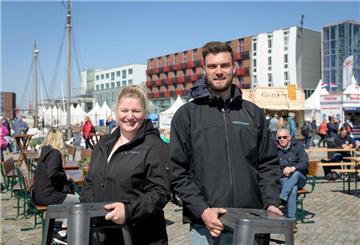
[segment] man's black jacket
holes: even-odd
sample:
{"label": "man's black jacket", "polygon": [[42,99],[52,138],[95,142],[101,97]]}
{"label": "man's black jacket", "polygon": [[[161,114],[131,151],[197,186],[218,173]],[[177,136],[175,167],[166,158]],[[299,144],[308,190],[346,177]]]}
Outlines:
{"label": "man's black jacket", "polygon": [[211,207],[266,208],[270,205],[279,205],[279,166],[276,148],[271,139],[270,133],[267,129],[264,115],[256,105],[242,99],[240,89],[233,85],[231,89],[231,98],[224,102],[222,98],[212,93],[207,86],[205,80],[199,80],[191,92],[192,101],[182,106],[175,114],[172,120],[170,147],[170,165],[173,187],[183,203],[184,222],[202,223],[200,216],[204,209]]}

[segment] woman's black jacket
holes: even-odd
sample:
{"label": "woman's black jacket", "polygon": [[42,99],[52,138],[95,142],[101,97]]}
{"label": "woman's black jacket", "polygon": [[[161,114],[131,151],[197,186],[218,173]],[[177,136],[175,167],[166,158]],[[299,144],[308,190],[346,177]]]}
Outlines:
{"label": "woman's black jacket", "polygon": [[42,147],[41,154],[36,167],[34,180],[33,191],[34,202],[40,205],[61,204],[65,200],[67,193],[68,189],[66,189],[68,182],[65,172],[62,165],[62,157],[60,151],[48,145]]}
{"label": "woman's black jacket", "polygon": [[123,202],[125,205],[125,223],[129,226],[134,244],[163,244],[167,242],[166,226],[163,209],[169,199],[169,185],[167,177],[166,169],[169,159],[167,145],[161,140],[157,129],[154,129],[150,120],[145,120],[134,139],[128,143],[119,147],[108,162],[108,157],[117,140],[120,138],[120,129],[118,128],[110,135],[104,136],[96,146],[93,151],[90,164],[90,168],[83,191],[80,198],[81,202]]}

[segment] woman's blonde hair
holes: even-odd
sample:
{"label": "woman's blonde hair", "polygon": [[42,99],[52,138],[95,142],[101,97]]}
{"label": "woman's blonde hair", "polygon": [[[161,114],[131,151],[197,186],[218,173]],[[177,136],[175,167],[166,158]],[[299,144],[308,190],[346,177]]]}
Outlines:
{"label": "woman's blonde hair", "polygon": [[129,85],[122,88],[119,93],[117,102],[116,106],[117,106],[122,98],[136,98],[140,100],[143,105],[144,112],[147,113],[148,111],[148,102],[145,90],[142,86],[136,85]]}
{"label": "woman's blonde hair", "polygon": [[63,158],[64,151],[63,153],[64,142],[62,130],[56,129],[51,129],[46,136],[44,140],[42,145],[44,146],[48,146],[48,145],[60,151]]}

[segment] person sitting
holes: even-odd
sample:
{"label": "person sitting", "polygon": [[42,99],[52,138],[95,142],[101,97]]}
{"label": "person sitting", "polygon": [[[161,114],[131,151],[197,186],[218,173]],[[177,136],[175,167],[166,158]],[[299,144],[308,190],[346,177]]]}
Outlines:
{"label": "person sitting", "polygon": [[65,172],[63,168],[64,153],[63,152],[64,143],[63,138],[63,133],[57,129],[51,129],[45,138],[41,149],[41,153],[36,168],[34,177],[33,194],[34,202],[39,205],[46,205],[68,203],[78,203],[79,199],[76,195],[72,193],[71,186],[71,178]]}
{"label": "person sitting", "polygon": [[[347,128],[343,126],[343,127],[340,128],[340,132],[336,136],[334,140],[334,143],[331,148],[335,148],[346,149],[350,150],[351,148],[355,147],[355,143],[352,137],[351,138],[349,134]],[[350,157],[351,155],[350,151],[342,151],[340,152],[329,152],[329,159],[328,161],[324,160],[321,161],[323,162],[339,162],[343,161],[343,157]],[[336,177],[338,177],[336,173],[331,171],[334,169],[340,168],[340,166],[323,166],[324,174],[326,179],[329,180],[333,180],[338,178]]]}
{"label": "person sitting", "polygon": [[290,218],[296,218],[296,211],[297,193],[298,189],[302,188],[306,185],[308,166],[308,156],[305,151],[304,146],[302,143],[291,137],[290,133],[288,129],[279,129],[277,133],[277,143],[278,155],[280,163],[281,177],[280,182],[281,186],[280,199],[283,205],[287,205],[287,216]]}

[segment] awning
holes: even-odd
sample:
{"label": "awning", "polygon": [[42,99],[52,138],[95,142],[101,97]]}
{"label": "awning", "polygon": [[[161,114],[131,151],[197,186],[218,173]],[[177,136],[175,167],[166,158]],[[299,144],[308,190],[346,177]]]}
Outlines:
{"label": "awning", "polygon": [[[277,88],[269,87],[257,87],[253,89],[249,90],[242,90],[244,99],[254,103],[261,108],[265,109],[274,110],[304,110],[304,104],[305,98],[303,90],[292,86],[290,88],[286,87],[275,87]],[[291,96],[288,95],[290,91]]]}

